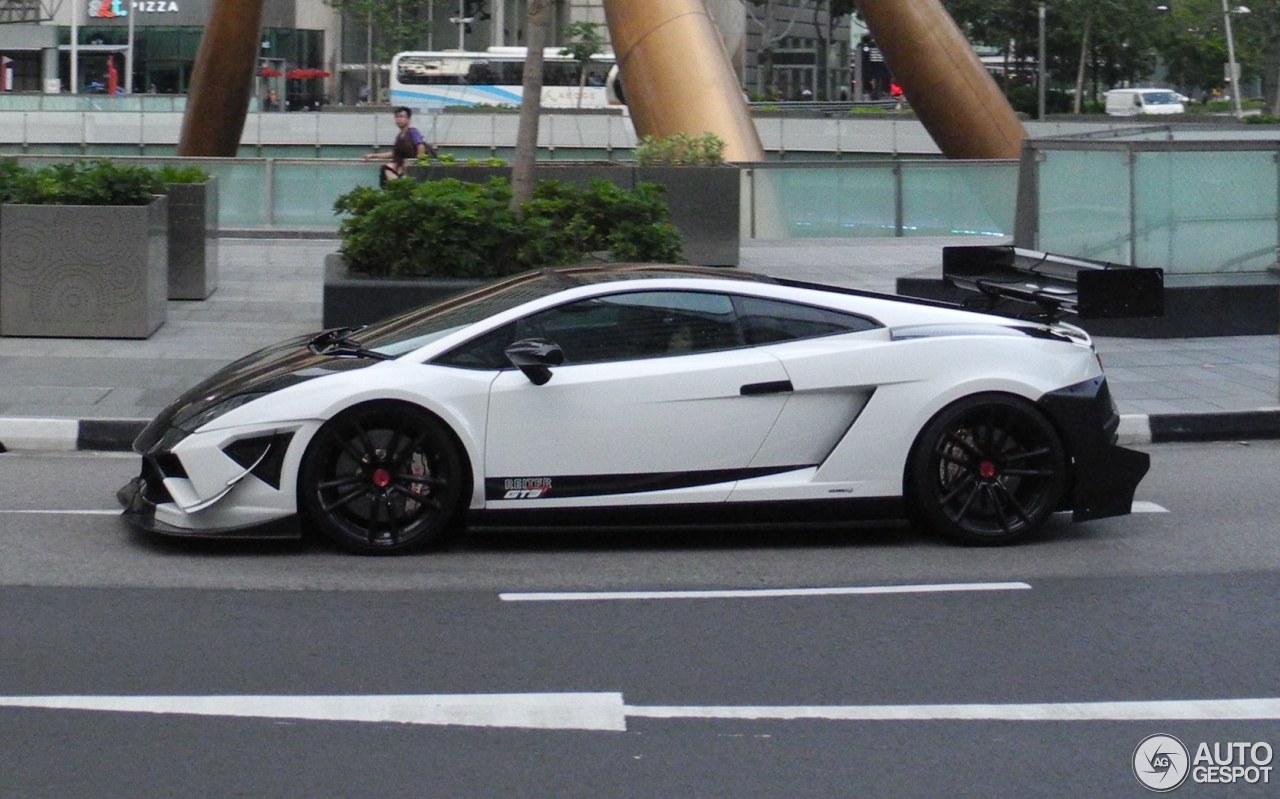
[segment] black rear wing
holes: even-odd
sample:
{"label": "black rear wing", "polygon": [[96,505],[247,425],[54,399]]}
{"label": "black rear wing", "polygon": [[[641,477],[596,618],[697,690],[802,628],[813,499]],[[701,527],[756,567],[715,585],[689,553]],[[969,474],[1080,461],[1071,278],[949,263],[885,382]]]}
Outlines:
{"label": "black rear wing", "polygon": [[1162,316],[1164,312],[1163,269],[1142,268],[1024,249],[1008,245],[976,245],[943,247],[943,278],[948,284],[981,294],[990,307],[1005,299],[1038,306],[1035,316],[1056,319],[1065,314],[1074,314],[1082,319],[1096,319]]}

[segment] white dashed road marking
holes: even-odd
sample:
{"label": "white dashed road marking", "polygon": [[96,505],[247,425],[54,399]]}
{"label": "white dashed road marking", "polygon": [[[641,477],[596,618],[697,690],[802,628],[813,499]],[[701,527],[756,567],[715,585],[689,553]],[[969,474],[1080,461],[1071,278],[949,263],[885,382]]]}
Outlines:
{"label": "white dashed road marking", "polygon": [[499,595],[501,601],[516,602],[605,601],[632,600],[745,599],[791,597],[894,594],[1028,590],[1032,586],[1023,582],[1000,582],[996,583],[971,583],[814,588],[770,589],[654,591],[503,593]]}

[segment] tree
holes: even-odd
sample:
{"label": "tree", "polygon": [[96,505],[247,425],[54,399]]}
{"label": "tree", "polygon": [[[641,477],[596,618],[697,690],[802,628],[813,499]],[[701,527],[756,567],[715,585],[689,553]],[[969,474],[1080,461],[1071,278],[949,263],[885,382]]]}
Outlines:
{"label": "tree", "polygon": [[541,93],[543,81],[544,48],[548,38],[551,16],[551,0],[529,0],[526,14],[527,52],[522,75],[522,96],[513,166],[511,208],[517,210],[532,198],[533,192],[539,118],[541,109]]}
{"label": "tree", "polygon": [[579,66],[579,90],[577,104],[581,108],[583,90],[587,77],[587,71],[593,57],[603,51],[605,42],[599,31],[600,26],[596,23],[585,21],[577,21],[564,28],[564,35],[569,43],[559,51],[561,55],[570,56]]}
{"label": "tree", "polygon": [[388,63],[394,54],[405,50],[422,49],[427,35],[431,28],[431,14],[434,3],[423,3],[419,0],[324,0],[326,4],[338,11],[346,18],[367,26],[368,47],[366,52],[369,96],[372,101],[377,95],[376,77],[381,72],[374,66]]}

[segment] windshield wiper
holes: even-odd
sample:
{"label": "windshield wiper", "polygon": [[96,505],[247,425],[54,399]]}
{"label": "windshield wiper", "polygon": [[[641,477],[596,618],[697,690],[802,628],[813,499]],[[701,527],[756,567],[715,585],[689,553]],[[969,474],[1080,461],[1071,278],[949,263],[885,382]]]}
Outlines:
{"label": "windshield wiper", "polygon": [[350,338],[348,335],[359,330],[364,326],[337,328],[323,332],[312,339],[308,345],[308,349],[314,354],[338,357],[363,357],[381,360],[392,360],[396,357],[391,355],[367,348]]}

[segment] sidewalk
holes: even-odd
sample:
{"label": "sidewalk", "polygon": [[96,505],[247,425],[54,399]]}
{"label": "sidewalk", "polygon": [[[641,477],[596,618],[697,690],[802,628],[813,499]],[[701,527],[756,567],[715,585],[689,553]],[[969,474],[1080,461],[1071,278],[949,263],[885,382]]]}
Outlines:
{"label": "sidewalk", "polygon": [[[0,450],[126,449],[139,428],[181,392],[227,362],[272,342],[320,329],[323,256],[336,248],[335,240],[223,238],[220,243],[219,289],[204,302],[170,301],[167,322],[148,340],[42,339],[0,338]],[[1129,442],[1280,436],[1280,335],[1163,340],[1104,338],[1096,340],[1123,418],[1122,435]],[[970,239],[862,239],[744,243],[742,251],[743,269],[815,282],[892,292],[898,276],[940,267],[942,245],[974,242]]]}

